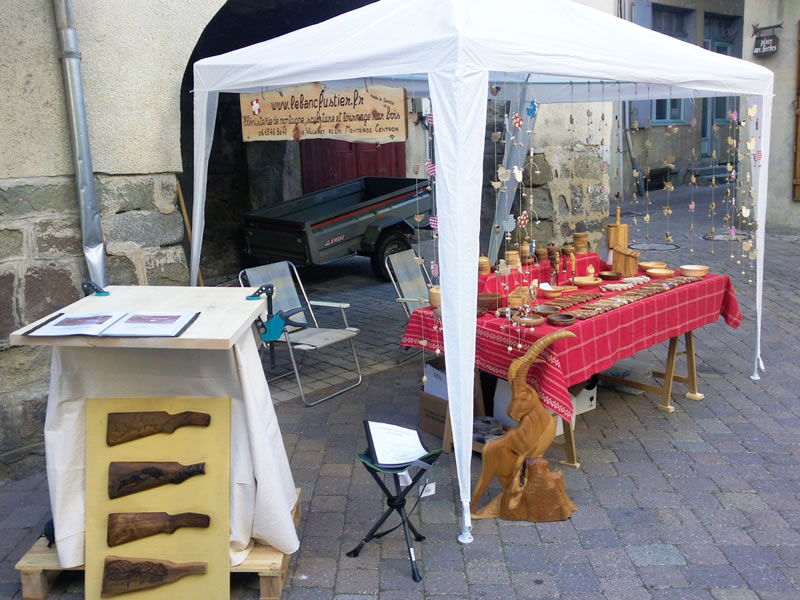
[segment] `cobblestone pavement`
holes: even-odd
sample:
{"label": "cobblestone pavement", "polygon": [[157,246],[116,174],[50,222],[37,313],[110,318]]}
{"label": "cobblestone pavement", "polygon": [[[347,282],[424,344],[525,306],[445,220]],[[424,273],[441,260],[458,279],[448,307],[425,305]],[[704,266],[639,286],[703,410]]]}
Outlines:
{"label": "cobblestone pavement", "polygon": [[[356,340],[366,378],[361,387],[313,408],[302,407],[291,378],[271,385],[296,484],[302,488],[301,548],[292,559],[284,600],[400,600],[461,598],[599,600],[788,600],[800,598],[800,373],[796,350],[800,337],[800,237],[767,235],[762,353],[768,370],[753,382],[754,286],[746,284],[751,268],[729,257],[734,244],[714,241],[715,255],[709,253],[711,242],[677,235],[688,230],[687,191],[673,193],[672,236],[681,249],[643,253],[643,259],[665,259],[670,266],[699,262],[733,276],[745,321],[737,331],[719,321],[695,334],[702,403],[684,399],[685,386],[675,384],[675,414],[658,412],[656,397],[627,395],[601,387],[598,408],[577,418],[576,434],[581,470],[563,469],[567,491],[580,510],[567,522],[536,524],[488,520],[475,522],[473,544],[458,544],[458,494],[453,457],[446,455],[431,470],[437,494],[422,501],[412,517],[428,540],[416,544],[423,580],[416,584],[411,578],[402,534],[398,531],[367,545],[358,559],[345,556],[383,510],[379,491],[353,457],[365,444],[361,422],[366,417],[416,427],[421,358],[397,365],[398,341],[405,319],[390,284],[377,283],[366,259],[354,259],[322,269],[305,269],[303,276],[313,298],[350,301],[349,322],[363,330]],[[46,479],[40,474],[20,481],[0,481],[0,598],[21,598],[14,562],[31,546],[49,515]],[[337,353],[308,360],[305,369],[309,388],[324,389],[334,377],[342,377]],[[81,574],[68,573],[61,576],[51,597],[62,600],[82,597]],[[232,599],[258,598],[256,576],[233,577]],[[707,231],[708,190],[697,191],[696,232]],[[663,241],[665,220],[653,217],[649,240],[630,232],[639,241]],[[665,358],[666,344],[636,355],[638,359],[655,363]],[[653,193],[651,212],[660,215],[664,193]],[[558,468],[559,449],[550,449],[551,467]],[[480,473],[480,459],[473,455],[473,479]]]}

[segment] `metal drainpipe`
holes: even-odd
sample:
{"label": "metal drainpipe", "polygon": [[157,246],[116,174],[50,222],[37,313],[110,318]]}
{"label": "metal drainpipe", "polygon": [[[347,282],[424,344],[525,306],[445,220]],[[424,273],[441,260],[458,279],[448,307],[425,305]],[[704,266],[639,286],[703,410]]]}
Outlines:
{"label": "metal drainpipe", "polygon": [[105,249],[95,189],[80,65],[81,56],[79,51],[71,0],[53,0],[54,10],[64,77],[66,101],[75,171],[76,184],[79,202],[82,234],[82,244],[91,280],[101,286],[107,285],[106,260]]}

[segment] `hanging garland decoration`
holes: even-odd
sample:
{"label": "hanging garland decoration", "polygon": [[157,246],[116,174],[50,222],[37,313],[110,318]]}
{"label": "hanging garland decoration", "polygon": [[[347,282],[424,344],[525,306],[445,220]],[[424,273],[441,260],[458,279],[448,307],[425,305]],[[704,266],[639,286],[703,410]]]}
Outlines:
{"label": "hanging garland decoration", "polygon": [[670,156],[665,159],[664,164],[667,170],[667,180],[664,184],[664,188],[666,191],[666,205],[663,210],[663,212],[666,218],[666,227],[665,240],[668,244],[673,242],[673,238],[671,235],[671,229],[670,225],[671,215],[673,211],[671,205],[671,194],[674,190],[674,184],[670,181],[672,172],[675,168],[674,162],[676,157]]}
{"label": "hanging garland decoration", "polygon": [[[739,240],[736,227],[738,214],[737,202],[738,182],[734,165],[737,164],[738,113],[735,111],[729,111],[728,116],[728,159],[726,165],[727,174],[726,185],[726,212],[728,231],[727,243],[733,242],[737,244]],[[736,256],[736,248],[731,251],[730,256],[731,260],[736,260],[736,265],[741,265],[741,259]],[[741,221],[739,217],[738,222],[741,229]]]}
{"label": "hanging garland decoration", "polygon": [[[640,172],[636,169],[632,169],[632,188],[633,216],[632,221],[637,235],[641,235],[641,230],[638,217],[639,213],[639,198]],[[638,96],[638,84],[634,84],[634,101],[635,103]],[[638,123],[634,122],[637,126],[638,130]],[[631,240],[635,243],[636,239]]]}
{"label": "hanging garland decoration", "polygon": [[691,162],[690,189],[690,201],[688,205],[688,210],[690,214],[690,227],[687,236],[689,240],[689,252],[694,254],[695,236],[695,230],[694,215],[696,206],[695,197],[695,193],[697,185],[696,171],[697,163],[697,156],[696,149],[692,147],[691,154],[692,158]]}
{"label": "hanging garland decoration", "polygon": [[711,247],[710,253],[714,256],[715,252],[714,244],[716,231],[715,228],[716,204],[716,175],[717,161],[716,140],[719,127],[717,124],[712,124],[712,134],[711,145],[712,149],[711,156],[712,160],[711,167],[712,165],[711,192],[711,198],[709,206],[710,229]]}
{"label": "hanging garland decoration", "polygon": [[[538,114],[539,106],[536,100],[532,100],[526,108],[526,113],[528,120],[528,124],[526,132],[529,137],[528,141],[529,147],[530,164],[529,171],[529,184],[532,184],[533,178],[533,174],[542,174],[534,160],[534,141],[536,118]],[[530,229],[526,230],[526,235],[523,241],[529,244],[529,257],[535,258],[535,241],[533,229],[533,223],[539,224],[538,214],[535,209],[533,193],[528,194],[523,186],[521,191],[520,206],[522,208],[523,198],[528,197],[528,210],[524,211],[526,224],[521,226],[524,228],[530,223]],[[536,215],[535,220],[530,219],[531,214]],[[520,169],[520,182],[522,179],[522,172]]]}

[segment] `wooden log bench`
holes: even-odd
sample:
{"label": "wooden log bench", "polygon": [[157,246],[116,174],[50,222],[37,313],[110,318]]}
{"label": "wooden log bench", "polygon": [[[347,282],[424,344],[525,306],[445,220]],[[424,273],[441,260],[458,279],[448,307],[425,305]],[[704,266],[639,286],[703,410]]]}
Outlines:
{"label": "wooden log bench", "polygon": [[[17,562],[15,569],[20,572],[23,600],[44,600],[61,571],[84,571],[83,565],[76,567],[65,569],[60,566],[55,547],[48,548],[46,538],[40,537],[23,557]],[[244,562],[230,568],[231,573],[257,573],[259,577],[260,600],[279,600],[286,578],[291,555],[285,554],[269,546],[256,544]],[[300,489],[297,488],[298,498],[293,513],[294,522],[297,527],[301,516],[300,501]]]}

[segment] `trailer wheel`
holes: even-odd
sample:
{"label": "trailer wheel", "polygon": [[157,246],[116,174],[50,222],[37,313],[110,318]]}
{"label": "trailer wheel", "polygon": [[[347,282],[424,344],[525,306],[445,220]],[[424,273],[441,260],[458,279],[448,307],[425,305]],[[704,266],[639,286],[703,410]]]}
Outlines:
{"label": "trailer wheel", "polygon": [[398,232],[389,232],[382,235],[375,247],[375,251],[371,257],[371,262],[372,268],[377,277],[388,282],[390,278],[385,265],[385,260],[388,255],[407,250],[412,248],[411,243],[406,236]]}

